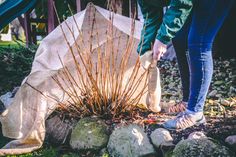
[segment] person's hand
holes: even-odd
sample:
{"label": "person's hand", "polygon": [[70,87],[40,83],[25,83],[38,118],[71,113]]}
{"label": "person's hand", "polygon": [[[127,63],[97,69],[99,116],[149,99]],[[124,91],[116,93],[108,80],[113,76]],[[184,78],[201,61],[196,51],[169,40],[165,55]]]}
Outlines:
{"label": "person's hand", "polygon": [[156,60],[160,60],[161,56],[167,51],[167,45],[163,44],[162,42],[157,39],[156,38],[153,48],[153,59]]}

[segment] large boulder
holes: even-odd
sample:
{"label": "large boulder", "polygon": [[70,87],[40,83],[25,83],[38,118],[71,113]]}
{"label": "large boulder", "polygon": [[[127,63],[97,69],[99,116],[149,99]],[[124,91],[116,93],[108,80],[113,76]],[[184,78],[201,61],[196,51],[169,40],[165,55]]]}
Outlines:
{"label": "large boulder", "polygon": [[173,157],[200,157],[217,156],[228,157],[235,156],[229,150],[229,149],[214,142],[206,138],[203,138],[199,139],[188,139],[180,141],[176,146],[173,152]]}
{"label": "large boulder", "polygon": [[72,123],[74,122],[68,120],[64,120],[57,115],[55,115],[55,116],[48,118],[45,123],[46,129],[46,141],[50,142],[50,144],[57,145],[65,144],[68,140],[67,140],[72,130],[73,124],[76,122]]}
{"label": "large boulder", "polygon": [[155,153],[154,147],[151,144],[147,136],[144,132],[142,128],[137,125],[132,124],[134,125],[122,126],[120,127],[115,129],[111,135],[107,146],[109,154],[113,157],[138,157],[143,156],[154,155]]}
{"label": "large boulder", "polygon": [[102,120],[95,118],[84,118],[82,119],[81,119],[72,131],[70,142],[70,144],[73,149],[80,150],[95,150],[93,151],[99,150],[107,145],[109,137],[109,135],[108,130],[106,125]]}

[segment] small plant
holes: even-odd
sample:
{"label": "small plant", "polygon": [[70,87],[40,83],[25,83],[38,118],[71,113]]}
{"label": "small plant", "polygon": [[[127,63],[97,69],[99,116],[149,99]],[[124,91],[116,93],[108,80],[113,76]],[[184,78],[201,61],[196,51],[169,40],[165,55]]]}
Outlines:
{"label": "small plant", "polygon": [[[141,70],[141,64],[138,56],[136,59],[135,65],[130,65],[131,53],[133,52],[135,40],[133,36],[134,31],[134,27],[133,25],[130,36],[125,35],[116,30],[113,25],[113,14],[110,15],[110,20],[107,21],[106,27],[104,32],[106,36],[105,42],[100,39],[103,34],[98,29],[98,25],[96,19],[96,10],[94,13],[90,18],[88,26],[91,27],[89,32],[83,31],[80,30],[74,16],[73,19],[76,24],[78,32],[80,33],[79,38],[75,37],[73,30],[66,21],[64,22],[74,41],[74,45],[72,47],[67,38],[68,34],[65,33],[65,27],[64,29],[60,23],[60,27],[63,34],[73,60],[73,62],[68,65],[63,63],[62,59],[59,57],[63,68],[59,70],[57,74],[52,77],[61,90],[67,95],[68,99],[62,102],[57,101],[59,105],[59,109],[68,114],[74,117],[82,117],[94,115],[106,118],[116,118],[122,115],[131,116],[143,95],[147,90],[148,70]],[[95,8],[91,7],[87,10],[89,11]],[[139,88],[138,93],[136,90]]]}

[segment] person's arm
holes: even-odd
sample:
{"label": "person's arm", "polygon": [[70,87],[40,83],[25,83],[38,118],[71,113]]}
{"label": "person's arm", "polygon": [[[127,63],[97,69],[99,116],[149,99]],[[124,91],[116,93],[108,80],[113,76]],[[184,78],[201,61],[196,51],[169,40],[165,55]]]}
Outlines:
{"label": "person's arm", "polygon": [[191,12],[193,5],[193,0],[171,0],[171,2],[169,8],[166,12],[164,16],[163,21],[159,29],[158,30],[155,42],[153,48],[153,57],[155,60],[159,60],[164,53],[165,53],[167,49],[167,45],[171,40],[171,39],[175,37],[176,33],[182,28],[184,24]]}
{"label": "person's arm", "polygon": [[189,16],[193,6],[193,0],[171,0],[171,2],[169,6],[169,8],[166,12],[164,16],[163,21],[158,31],[156,38],[164,44],[168,44],[168,42],[170,42],[172,38],[174,38],[177,32],[181,29],[185,22],[188,16]]}
{"label": "person's arm", "polygon": [[146,0],[138,0],[138,3],[141,9],[142,15],[143,13],[144,22],[140,40],[137,51],[140,55],[142,55],[147,51],[152,49],[152,45],[153,45],[156,38],[157,32],[162,22],[163,12],[163,6],[160,4],[156,4],[155,6],[148,1]]}

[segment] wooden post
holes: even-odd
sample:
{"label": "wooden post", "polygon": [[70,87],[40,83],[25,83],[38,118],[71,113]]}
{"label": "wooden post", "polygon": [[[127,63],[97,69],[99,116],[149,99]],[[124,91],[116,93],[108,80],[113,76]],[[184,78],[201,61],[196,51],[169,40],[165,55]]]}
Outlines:
{"label": "wooden post", "polygon": [[81,10],[81,0],[76,0],[77,13],[78,12],[82,11]]}
{"label": "wooden post", "polygon": [[129,0],[129,17],[137,19],[137,8],[138,10],[137,5],[137,0]]}
{"label": "wooden post", "polygon": [[53,0],[49,0],[47,1],[48,3],[47,2],[48,8],[48,33],[52,32],[55,28],[56,26],[56,16],[55,18],[56,14],[55,16],[54,5],[55,1]]}
{"label": "wooden post", "polygon": [[29,11],[25,13],[24,16],[24,26],[25,30],[26,42],[26,47],[28,47],[32,42],[32,38],[31,37],[32,33],[31,32],[30,17],[30,12]]}

